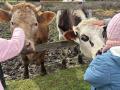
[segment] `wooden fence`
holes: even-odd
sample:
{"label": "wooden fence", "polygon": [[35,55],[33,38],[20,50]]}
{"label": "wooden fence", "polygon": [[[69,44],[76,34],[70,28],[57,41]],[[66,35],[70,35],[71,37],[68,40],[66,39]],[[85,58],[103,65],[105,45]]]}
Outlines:
{"label": "wooden fence", "polygon": [[[76,9],[80,8],[95,9],[119,9],[120,7],[120,0],[117,0],[113,1],[91,1],[80,3],[82,2],[68,2],[54,1],[46,1],[34,2],[30,2],[38,6],[41,5],[42,5],[42,9],[46,10],[50,10],[55,11],[62,9]],[[4,7],[4,2],[0,2],[0,6]],[[23,0],[16,2],[11,2],[11,4],[14,4],[22,1]]]}

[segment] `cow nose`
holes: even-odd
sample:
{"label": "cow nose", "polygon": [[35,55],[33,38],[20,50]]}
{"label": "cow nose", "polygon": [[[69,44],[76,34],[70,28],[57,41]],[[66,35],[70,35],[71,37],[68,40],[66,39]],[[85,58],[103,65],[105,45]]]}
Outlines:
{"label": "cow nose", "polygon": [[24,54],[29,54],[34,52],[32,46],[31,48],[31,43],[26,41],[25,44],[25,45],[21,53]]}

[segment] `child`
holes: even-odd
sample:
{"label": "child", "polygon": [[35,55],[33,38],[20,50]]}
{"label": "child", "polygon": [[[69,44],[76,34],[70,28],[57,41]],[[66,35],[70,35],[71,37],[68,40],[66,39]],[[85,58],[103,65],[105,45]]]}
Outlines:
{"label": "child", "polygon": [[[4,39],[0,38],[0,62],[6,61],[7,60],[19,54],[22,49],[24,45],[25,38],[24,31],[20,28],[15,28],[13,32],[12,38],[9,40]],[[0,90],[4,90],[2,85],[0,81]]]}
{"label": "child", "polygon": [[108,25],[107,30],[107,39],[105,47],[103,48],[103,52],[105,52],[101,54],[103,55],[97,55],[96,58],[93,59],[86,71],[84,75],[84,80],[88,81],[91,85],[92,85],[91,90],[120,90],[120,13],[118,14],[116,14],[111,20]]}

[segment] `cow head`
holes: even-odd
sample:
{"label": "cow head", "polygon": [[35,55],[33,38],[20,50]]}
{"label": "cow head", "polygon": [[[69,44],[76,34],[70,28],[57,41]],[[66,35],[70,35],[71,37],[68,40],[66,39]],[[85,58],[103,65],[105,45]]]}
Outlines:
{"label": "cow head", "polygon": [[9,21],[10,23],[10,30],[12,31],[17,27],[19,27],[23,29],[24,30],[26,39],[25,44],[26,47],[31,47],[34,51],[35,49],[34,40],[35,34],[39,29],[39,25],[48,26],[53,19],[53,18],[55,15],[56,14],[50,11],[47,11],[43,12],[39,11],[41,6],[37,7],[34,5],[29,3],[23,2],[25,3],[19,3],[15,5],[12,5],[6,2],[6,4],[10,10],[9,12],[2,10],[0,10],[0,16],[1,14],[0,20]]}
{"label": "cow head", "polygon": [[86,56],[90,58],[96,56],[96,54],[98,51],[99,50],[103,47],[105,43],[105,39],[103,35],[104,30],[103,26],[104,28],[104,21],[93,18],[91,19],[82,20],[77,26],[73,27],[73,31],[66,32],[64,35],[65,38],[70,40],[70,39],[75,41],[76,42],[80,44],[80,49],[82,53]]}

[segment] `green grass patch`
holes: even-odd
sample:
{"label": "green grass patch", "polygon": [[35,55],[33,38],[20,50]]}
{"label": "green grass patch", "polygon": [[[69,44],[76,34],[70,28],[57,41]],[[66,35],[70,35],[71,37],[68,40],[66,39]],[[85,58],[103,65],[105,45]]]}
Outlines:
{"label": "green grass patch", "polygon": [[83,78],[84,70],[86,69],[83,69],[87,66],[84,67],[84,66],[80,67],[74,68],[63,70],[59,70],[54,73],[44,76],[36,76],[36,77],[32,79],[22,80],[15,80],[7,81],[8,89],[9,90],[90,90],[90,88],[89,84],[84,81]]}

